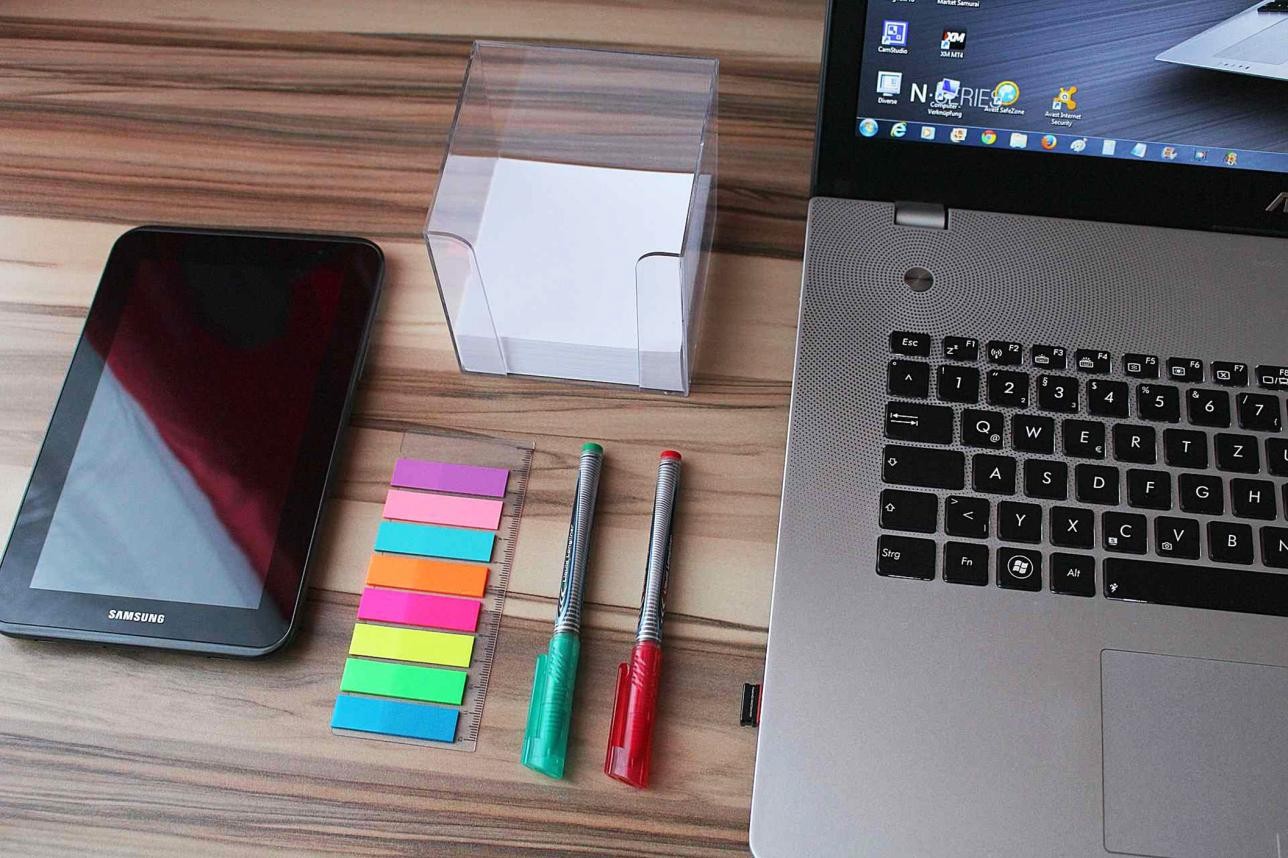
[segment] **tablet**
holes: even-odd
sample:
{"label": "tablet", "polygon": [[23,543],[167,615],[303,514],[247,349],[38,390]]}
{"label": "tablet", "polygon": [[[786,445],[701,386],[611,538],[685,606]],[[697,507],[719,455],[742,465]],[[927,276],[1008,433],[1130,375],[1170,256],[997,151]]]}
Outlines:
{"label": "tablet", "polygon": [[23,637],[75,639],[247,656],[263,655],[283,645],[294,630],[322,505],[365,352],[383,273],[383,255],[373,243],[361,239],[146,227],[123,234],[111,251],[0,565],[0,632]]}

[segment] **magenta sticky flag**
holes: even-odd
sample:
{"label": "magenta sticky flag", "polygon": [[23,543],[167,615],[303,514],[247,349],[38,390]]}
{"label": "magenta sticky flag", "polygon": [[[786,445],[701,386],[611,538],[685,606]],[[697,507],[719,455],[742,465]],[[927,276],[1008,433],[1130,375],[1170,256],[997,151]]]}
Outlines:
{"label": "magenta sticky flag", "polygon": [[475,600],[454,598],[429,594],[370,588],[366,588],[361,597],[358,612],[358,620],[425,627],[473,633],[477,629],[481,603]]}
{"label": "magenta sticky flag", "polygon": [[494,530],[498,528],[504,502],[497,500],[422,493],[392,488],[388,493],[382,516],[387,519]]}
{"label": "magenta sticky flag", "polygon": [[474,466],[410,459],[399,459],[395,465],[391,485],[398,487],[500,498],[505,496],[509,473],[507,469]]}

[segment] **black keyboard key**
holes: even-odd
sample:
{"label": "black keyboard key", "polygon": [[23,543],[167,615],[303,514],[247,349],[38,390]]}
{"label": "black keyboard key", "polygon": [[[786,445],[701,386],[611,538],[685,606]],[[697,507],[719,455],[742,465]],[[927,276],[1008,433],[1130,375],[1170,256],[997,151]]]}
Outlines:
{"label": "black keyboard key", "polygon": [[1288,529],[1277,527],[1262,527],[1261,532],[1262,551],[1263,565],[1274,568],[1288,568]]}
{"label": "black keyboard key", "polygon": [[1256,473],[1260,471],[1259,446],[1256,437],[1221,433],[1215,436],[1214,443],[1217,468],[1224,471],[1244,473]]}
{"label": "black keyboard key", "polygon": [[1129,392],[1128,385],[1124,382],[1096,379],[1087,381],[1087,411],[1094,416],[1120,418],[1126,418],[1128,414],[1128,400]]}
{"label": "black keyboard key", "polygon": [[1116,424],[1113,429],[1114,456],[1119,461],[1137,464],[1155,464],[1157,460],[1156,443],[1156,430],[1148,426],[1128,424]]}
{"label": "black keyboard key", "polygon": [[1103,566],[1105,595],[1110,598],[1136,602],[1274,616],[1288,616],[1288,574],[1246,571],[1231,575],[1230,570],[1191,565],[1147,561],[1134,558],[1111,557],[1105,559]]}
{"label": "black keyboard key", "polygon": [[928,358],[931,353],[931,337],[926,333],[894,332],[890,336],[890,347],[891,351],[898,354]]}
{"label": "black keyboard key", "polygon": [[1237,396],[1237,406],[1240,427],[1245,430],[1271,432],[1277,433],[1281,431],[1282,423],[1282,411],[1279,398],[1273,395],[1244,393]]}
{"label": "black keyboard key", "polygon": [[1226,386],[1248,386],[1248,364],[1229,362],[1213,362],[1212,367],[1214,381],[1218,384]]}
{"label": "black keyboard key", "polygon": [[1123,359],[1123,365],[1124,373],[1130,377],[1142,379],[1157,379],[1159,375],[1159,360],[1157,356],[1138,354],[1126,354]]}
{"label": "black keyboard key", "polygon": [[997,550],[997,584],[1003,588],[1036,592],[1041,590],[1042,555],[1037,551],[1017,548],[1003,547]]}
{"label": "black keyboard key", "polygon": [[1080,349],[1075,352],[1075,367],[1082,372],[1098,374],[1106,374],[1110,372],[1112,367],[1112,357],[1107,351]]}
{"label": "black keyboard key", "polygon": [[998,531],[1000,540],[1035,544],[1041,542],[1042,526],[1042,509],[1039,505],[1004,501],[998,505]]}
{"label": "black keyboard key", "polygon": [[1092,421],[1074,420],[1065,420],[1063,424],[1063,448],[1065,455],[1078,458],[1097,459],[1105,459],[1106,429],[1104,424]]}
{"label": "black keyboard key", "polygon": [[1156,551],[1160,556],[1179,559],[1198,559],[1200,555],[1200,526],[1198,520],[1169,517],[1157,517],[1154,522]]}
{"label": "black keyboard key", "polygon": [[1012,444],[1017,451],[1051,455],[1055,452],[1055,423],[1052,418],[1034,415],[1018,414],[1012,418]]}
{"label": "black keyboard key", "polygon": [[965,455],[957,451],[887,445],[884,450],[883,481],[890,484],[935,489],[962,490],[965,486]]}
{"label": "black keyboard key", "polygon": [[975,491],[990,494],[1011,495],[1015,494],[1016,478],[1016,461],[1009,457],[985,454],[976,454],[973,460],[973,487]]}
{"label": "black keyboard key", "polygon": [[1229,394],[1225,391],[1196,388],[1190,390],[1186,398],[1189,423],[1199,426],[1219,428],[1228,428],[1231,424],[1231,416]]}
{"label": "black keyboard key", "polygon": [[888,366],[888,390],[891,395],[906,398],[925,398],[929,397],[930,379],[930,365],[925,363],[903,360],[891,360]]}
{"label": "black keyboard key", "polygon": [[1270,474],[1283,477],[1288,475],[1288,441],[1277,439],[1266,439],[1266,454],[1267,468]]}
{"label": "black keyboard key", "polygon": [[1023,346],[1018,343],[1002,341],[989,341],[987,348],[988,359],[992,364],[1007,365],[1021,365],[1023,357]]}
{"label": "black keyboard key", "polygon": [[1035,459],[1025,460],[1023,465],[1025,493],[1029,498],[1066,501],[1068,494],[1068,466],[1064,462]]}
{"label": "black keyboard key", "polygon": [[980,373],[976,367],[941,365],[937,371],[937,383],[938,395],[941,400],[958,403],[974,404],[979,401]]}
{"label": "black keyboard key", "polygon": [[1170,510],[1172,506],[1171,477],[1167,472],[1141,469],[1130,469],[1127,473],[1127,491],[1128,505],[1132,507],[1164,511]]}
{"label": "black keyboard key", "polygon": [[985,498],[949,496],[945,504],[945,532],[952,536],[976,539],[985,539],[989,536],[990,513],[990,502]]}
{"label": "black keyboard key", "polygon": [[1274,520],[1277,512],[1275,485],[1269,481],[1240,479],[1233,479],[1230,484],[1232,512],[1236,517],[1266,520]]}
{"label": "black keyboard key", "polygon": [[877,561],[876,568],[877,574],[882,576],[931,580],[935,576],[936,544],[933,540],[887,535],[881,535],[878,540]]}
{"label": "black keyboard key", "polygon": [[1093,597],[1095,593],[1095,558],[1090,556],[1056,553],[1050,556],[1050,587],[1053,593],[1086,597]]}
{"label": "black keyboard key", "polygon": [[1065,370],[1067,362],[1067,353],[1064,347],[1036,345],[1031,348],[1031,362],[1036,367],[1049,370]]}
{"label": "black keyboard key", "polygon": [[1224,515],[1224,506],[1223,483],[1220,477],[1194,474],[1181,474],[1178,479],[1178,491],[1181,510],[1190,513],[1209,515]]}
{"label": "black keyboard key", "polygon": [[966,362],[973,362],[978,359],[979,343],[978,339],[972,338],[950,336],[943,339],[943,355],[945,359]]}
{"label": "black keyboard key", "polygon": [[1266,389],[1279,390],[1288,389],[1288,366],[1260,365],[1256,369],[1256,377],[1259,386]]}
{"label": "black keyboard key", "polygon": [[950,583],[983,586],[988,584],[989,549],[986,545],[950,542],[945,547],[944,580]]}
{"label": "black keyboard key", "polygon": [[963,409],[961,417],[962,427],[962,442],[965,446],[999,449],[1003,446],[1004,417],[1002,413],[975,409]]}
{"label": "black keyboard key", "polygon": [[1209,463],[1208,436],[1204,433],[1192,430],[1168,429],[1164,432],[1164,447],[1165,461],[1169,466],[1191,469],[1206,469]]}
{"label": "black keyboard key", "polygon": [[1166,385],[1149,384],[1140,386],[1137,391],[1138,416],[1142,419],[1159,422],[1177,423],[1180,419],[1180,395],[1179,388]]}
{"label": "black keyboard key", "polygon": [[1041,410],[1068,414],[1077,413],[1079,409],[1079,385],[1075,378],[1064,376],[1041,375],[1038,382],[1038,406]]}
{"label": "black keyboard key", "polygon": [[886,436],[893,440],[938,444],[950,444],[953,440],[953,429],[954,415],[950,407],[903,402],[892,402],[887,404],[885,424]]}
{"label": "black keyboard key", "polygon": [[1201,360],[1190,358],[1170,358],[1167,363],[1168,377],[1174,381],[1185,383],[1201,383],[1204,379],[1204,364]]}
{"label": "black keyboard key", "polygon": [[1091,549],[1095,540],[1094,514],[1090,510],[1071,507],[1052,507],[1050,514],[1050,540],[1054,545],[1062,547]]}
{"label": "black keyboard key", "polygon": [[881,493],[880,504],[881,508],[880,523],[883,529],[923,533],[935,533],[937,524],[938,498],[934,494],[887,489]]}
{"label": "black keyboard key", "polygon": [[1119,501],[1119,471],[1112,467],[1089,465],[1077,465],[1075,469],[1076,497],[1079,502],[1106,505],[1117,505]]}
{"label": "black keyboard key", "polygon": [[1253,562],[1254,556],[1252,528],[1248,525],[1217,521],[1208,523],[1209,557],[1214,562],[1248,565]]}
{"label": "black keyboard key", "polygon": [[1105,551],[1121,553],[1145,554],[1147,548],[1147,519],[1143,515],[1128,513],[1107,512],[1102,515],[1102,532]]}
{"label": "black keyboard key", "polygon": [[1022,372],[990,370],[987,376],[988,403],[992,405],[1002,407],[1023,408],[1028,407],[1029,383],[1029,376]]}

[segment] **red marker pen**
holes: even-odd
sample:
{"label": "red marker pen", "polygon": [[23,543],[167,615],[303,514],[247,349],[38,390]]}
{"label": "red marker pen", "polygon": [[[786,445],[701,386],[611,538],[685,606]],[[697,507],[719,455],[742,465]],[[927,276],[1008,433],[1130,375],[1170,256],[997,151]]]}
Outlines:
{"label": "red marker pen", "polygon": [[661,452],[659,465],[644,585],[636,638],[629,662],[619,665],[615,701],[604,768],[606,775],[640,789],[647,786],[650,764],[653,728],[661,666],[661,631],[670,566],[672,527],[681,466],[681,454],[670,450]]}

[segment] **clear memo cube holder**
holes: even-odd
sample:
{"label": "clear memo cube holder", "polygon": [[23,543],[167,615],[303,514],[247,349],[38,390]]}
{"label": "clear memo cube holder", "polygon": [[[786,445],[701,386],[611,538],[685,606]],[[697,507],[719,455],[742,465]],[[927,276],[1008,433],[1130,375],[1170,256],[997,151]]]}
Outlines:
{"label": "clear memo cube holder", "polygon": [[517,374],[627,385],[687,395],[715,219],[717,160],[716,105],[718,62],[710,59],[484,42],[474,44],[424,235],[462,371]]}

